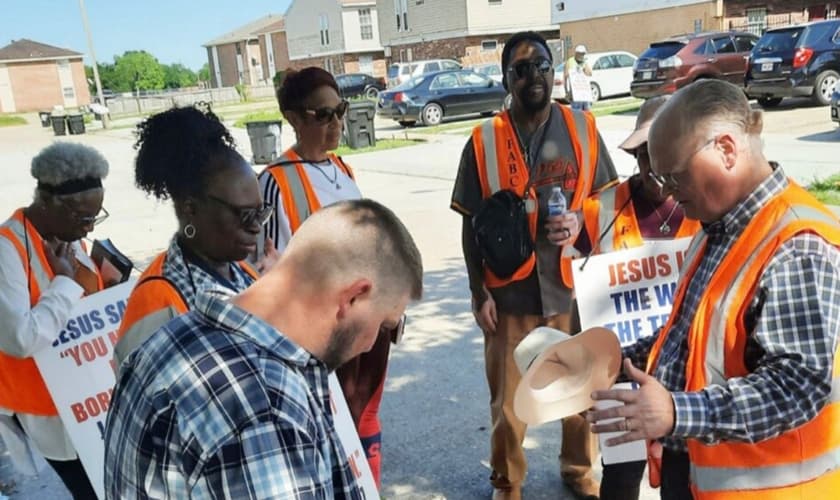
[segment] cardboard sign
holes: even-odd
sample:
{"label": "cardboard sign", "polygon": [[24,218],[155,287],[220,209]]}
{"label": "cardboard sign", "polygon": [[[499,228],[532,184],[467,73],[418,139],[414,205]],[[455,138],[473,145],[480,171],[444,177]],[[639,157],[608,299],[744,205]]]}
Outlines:
{"label": "cardboard sign", "polygon": [[572,102],[593,102],[593,97],[590,82],[590,78],[580,69],[570,71],[569,76],[569,81],[571,92]]}
{"label": "cardboard sign", "polygon": [[116,334],[124,313],[129,295],[134,285],[134,279],[84,298],[77,303],[67,324],[51,347],[38,352],[34,358],[66,429],[92,484],[99,498],[104,498],[104,443],[105,423],[115,381],[113,362],[113,348],[117,341]]}
{"label": "cardboard sign", "polygon": [[371,500],[379,500],[379,496],[376,484],[356,429],[348,406],[336,375],[333,371],[329,376],[330,397],[332,406],[334,423],[336,431],[349,460],[351,469],[362,492],[363,498]]}

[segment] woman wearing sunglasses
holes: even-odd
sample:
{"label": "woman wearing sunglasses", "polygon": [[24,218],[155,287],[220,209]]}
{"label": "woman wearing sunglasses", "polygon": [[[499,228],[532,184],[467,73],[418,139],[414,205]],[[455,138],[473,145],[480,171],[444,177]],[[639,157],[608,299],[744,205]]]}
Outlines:
{"label": "woman wearing sunglasses", "polygon": [[[275,205],[275,217],[266,225],[266,237],[274,243],[278,251],[283,251],[292,235],[308,216],[320,208],[342,200],[362,198],[350,167],[331,151],[337,148],[343,131],[343,119],[349,104],[340,98],[338,85],[332,75],[321,68],[308,67],[299,71],[289,71],[277,93],[281,111],[295,131],[296,143],[259,175],[260,188],[266,202]],[[378,410],[382,395],[392,332],[383,331],[371,351],[355,358],[338,369],[337,374],[377,484],[380,480],[380,464],[381,427],[378,415]]]}
{"label": "woman wearing sunglasses", "polygon": [[102,181],[108,174],[109,166],[104,157],[93,148],[73,143],[56,143],[41,151],[32,161],[31,172],[37,183],[34,200],[28,207],[17,209],[0,228],[0,416],[3,432],[24,433],[56,472],[75,499],[96,498],[95,493],[57,412],[56,408],[32,356],[55,341],[71,316],[73,306],[84,295],[95,293],[103,288],[102,279],[80,240],[105,218]]}
{"label": "woman wearing sunglasses", "polygon": [[220,287],[236,292],[243,290],[255,280],[258,272],[276,260],[276,251],[270,248],[253,269],[243,260],[256,252],[258,235],[272,213],[272,207],[263,203],[255,175],[248,162],[236,151],[233,138],[214,113],[194,107],[172,109],[152,116],[137,126],[135,180],[139,187],[159,200],[172,199],[179,228],[171,240],[168,249],[157,256],[142,275],[131,295],[118,334],[120,340],[114,350],[117,366],[139,345],[168,320],[193,308],[195,297],[199,291]]}

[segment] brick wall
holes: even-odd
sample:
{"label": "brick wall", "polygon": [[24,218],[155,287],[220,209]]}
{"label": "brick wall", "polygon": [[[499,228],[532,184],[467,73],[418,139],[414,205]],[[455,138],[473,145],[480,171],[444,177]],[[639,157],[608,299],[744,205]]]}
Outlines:
{"label": "brick wall", "polygon": [[77,102],[79,106],[91,104],[91,96],[82,60],[71,61],[71,69]]}
{"label": "brick wall", "polygon": [[[289,67],[289,58],[287,41],[285,32],[276,32],[270,34],[270,40],[272,47],[276,70],[280,71]],[[271,69],[268,63],[268,53],[265,44],[265,38],[263,34],[259,36],[262,59],[262,64],[268,80],[272,79],[275,74],[271,74]]]}
{"label": "brick wall", "polygon": [[[459,37],[393,46],[391,48],[391,62],[408,61],[408,50],[411,49],[411,60],[416,61],[430,59],[452,59],[466,66],[487,62],[500,62],[505,39],[510,38],[510,34],[499,34],[495,35],[486,35]],[[497,50],[482,50],[482,42],[488,40],[497,40]],[[542,35],[548,39],[557,37],[556,32],[543,32]]]}
{"label": "brick wall", "polygon": [[239,76],[236,59],[236,49],[235,44],[231,43],[217,46],[217,52],[220,69],[221,79],[221,87],[233,86],[239,83]]}
{"label": "brick wall", "polygon": [[373,76],[382,77],[386,76],[387,62],[382,51],[371,54],[359,54],[355,53],[316,57],[294,60],[289,63],[290,68],[298,70],[311,66],[321,67],[327,69],[325,60],[331,58],[334,74],[359,72],[359,55],[372,55],[374,69]]}
{"label": "brick wall", "polygon": [[17,112],[44,110],[49,110],[56,105],[63,105],[64,101],[58,73],[57,63],[53,61],[42,61],[44,62],[14,63],[7,65],[13,95],[15,100]]}

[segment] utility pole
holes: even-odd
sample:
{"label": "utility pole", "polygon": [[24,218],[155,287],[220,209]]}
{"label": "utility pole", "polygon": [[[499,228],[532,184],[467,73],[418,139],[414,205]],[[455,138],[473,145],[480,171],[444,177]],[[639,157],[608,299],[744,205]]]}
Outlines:
{"label": "utility pole", "polygon": [[[103,94],[94,47],[92,36],[84,3],[84,0],[79,0],[79,4],[83,23],[86,34],[90,54],[92,61],[92,65],[96,89],[100,105],[104,106],[106,105]],[[103,127],[106,129],[110,128],[110,118],[107,112],[101,115]]]}

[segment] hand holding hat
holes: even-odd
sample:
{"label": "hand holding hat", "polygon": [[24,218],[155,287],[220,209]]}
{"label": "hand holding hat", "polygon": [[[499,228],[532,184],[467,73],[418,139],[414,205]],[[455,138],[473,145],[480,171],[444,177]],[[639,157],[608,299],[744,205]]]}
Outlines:
{"label": "hand holding hat", "polygon": [[590,396],[595,400],[620,400],[624,405],[601,410],[591,411],[587,414],[587,420],[593,423],[604,420],[619,418],[624,419],[605,424],[594,424],[591,429],[593,433],[624,432],[621,436],[608,440],[607,445],[612,446],[643,439],[656,439],[669,435],[673,430],[675,419],[673,400],[669,391],[652,376],[633,366],[629,359],[624,359],[625,374],[640,385],[638,390],[597,390]]}

